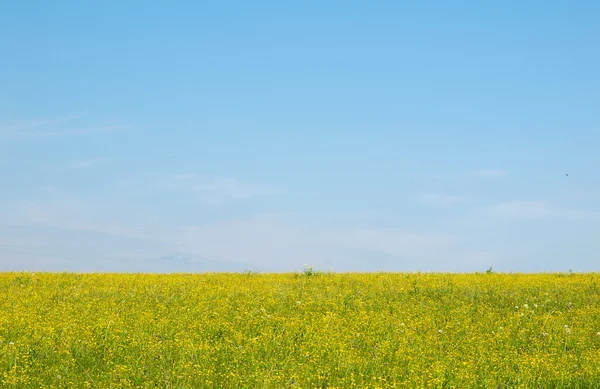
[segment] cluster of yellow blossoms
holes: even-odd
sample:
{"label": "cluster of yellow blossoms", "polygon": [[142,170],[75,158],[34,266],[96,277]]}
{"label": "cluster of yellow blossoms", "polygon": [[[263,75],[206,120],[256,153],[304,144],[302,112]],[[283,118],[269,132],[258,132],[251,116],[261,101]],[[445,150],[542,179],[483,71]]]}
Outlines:
{"label": "cluster of yellow blossoms", "polygon": [[408,273],[334,274],[105,274],[31,273],[0,273],[0,388],[11,388],[330,388],[600,388],[600,275],[593,274],[462,274]]}

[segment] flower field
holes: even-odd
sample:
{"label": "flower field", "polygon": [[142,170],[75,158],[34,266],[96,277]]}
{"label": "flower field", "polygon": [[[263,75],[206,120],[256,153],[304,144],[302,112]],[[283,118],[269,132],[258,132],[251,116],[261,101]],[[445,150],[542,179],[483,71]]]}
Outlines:
{"label": "flower field", "polygon": [[419,273],[324,274],[316,273],[278,274],[87,274],[83,273],[0,273],[0,388],[421,388],[600,388],[600,274],[459,274]]}

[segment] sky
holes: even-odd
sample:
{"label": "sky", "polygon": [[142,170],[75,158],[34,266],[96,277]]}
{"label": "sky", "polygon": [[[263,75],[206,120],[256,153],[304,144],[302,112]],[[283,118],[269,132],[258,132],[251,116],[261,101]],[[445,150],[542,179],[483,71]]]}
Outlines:
{"label": "sky", "polygon": [[301,271],[305,265],[338,272],[383,271],[502,272],[600,271],[600,98],[599,1],[409,2],[387,1],[213,1],[194,2],[120,1],[83,2],[66,0],[1,2],[0,11],[0,271],[163,272],[245,271],[278,272]]}

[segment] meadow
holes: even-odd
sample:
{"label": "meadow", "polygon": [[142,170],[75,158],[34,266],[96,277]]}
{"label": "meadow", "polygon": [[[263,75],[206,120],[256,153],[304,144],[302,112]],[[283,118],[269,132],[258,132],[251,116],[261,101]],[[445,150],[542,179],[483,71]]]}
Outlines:
{"label": "meadow", "polygon": [[0,388],[460,388],[600,388],[600,274],[558,274],[322,273],[306,271],[287,274],[138,274],[0,273]]}

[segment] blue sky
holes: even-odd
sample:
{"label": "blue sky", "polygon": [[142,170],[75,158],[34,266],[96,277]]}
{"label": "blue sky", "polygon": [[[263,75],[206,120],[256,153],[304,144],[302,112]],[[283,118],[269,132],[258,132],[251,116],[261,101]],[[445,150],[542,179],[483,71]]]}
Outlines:
{"label": "blue sky", "polygon": [[462,2],[196,2],[110,1],[6,2],[0,5],[0,140],[0,270],[139,271],[188,271],[223,270],[298,271],[306,264],[336,271],[483,271],[492,266],[497,271],[599,271],[600,235],[600,118],[599,3],[594,1]]}

